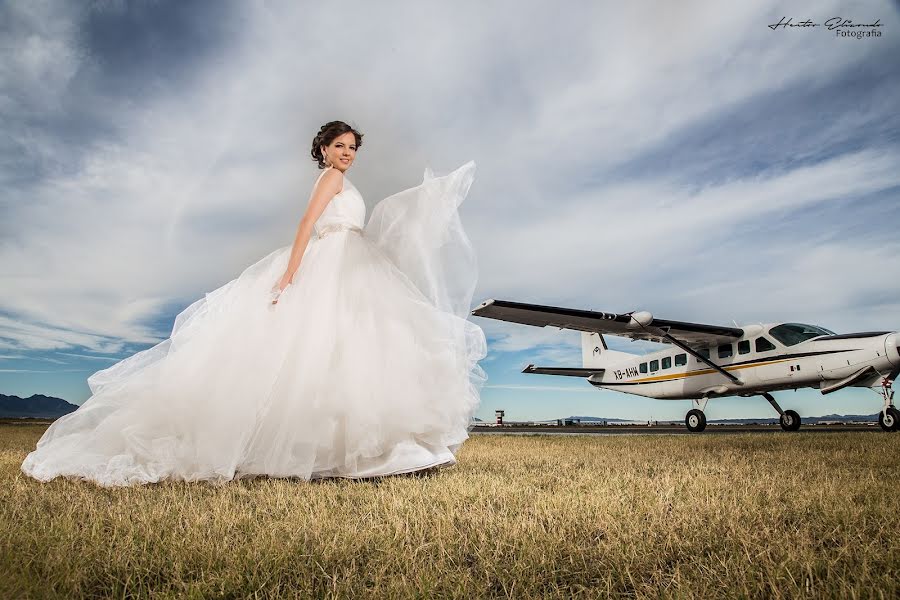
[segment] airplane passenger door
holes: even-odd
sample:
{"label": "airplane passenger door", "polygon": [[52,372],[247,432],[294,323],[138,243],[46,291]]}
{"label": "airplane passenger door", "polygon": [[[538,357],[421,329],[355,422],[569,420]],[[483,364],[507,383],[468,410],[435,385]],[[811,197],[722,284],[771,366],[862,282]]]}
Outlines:
{"label": "airplane passenger door", "polygon": [[767,336],[758,336],[752,342],[753,357],[756,365],[753,369],[760,380],[765,382],[784,381],[789,381],[794,373],[791,369],[792,361],[786,361],[778,357],[784,354]]}

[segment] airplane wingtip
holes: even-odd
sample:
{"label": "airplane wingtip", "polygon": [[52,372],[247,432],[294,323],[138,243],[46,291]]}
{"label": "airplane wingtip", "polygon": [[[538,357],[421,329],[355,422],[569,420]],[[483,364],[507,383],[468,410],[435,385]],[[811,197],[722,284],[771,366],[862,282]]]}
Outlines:
{"label": "airplane wingtip", "polygon": [[480,304],[474,309],[470,311],[472,315],[478,316],[478,311],[482,310],[495,302],[495,299],[491,298],[491,299],[486,300]]}

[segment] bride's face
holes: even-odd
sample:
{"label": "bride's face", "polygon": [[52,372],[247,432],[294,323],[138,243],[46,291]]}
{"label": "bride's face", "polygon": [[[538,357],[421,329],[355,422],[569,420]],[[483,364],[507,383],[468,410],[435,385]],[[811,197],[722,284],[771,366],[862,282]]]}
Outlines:
{"label": "bride's face", "polygon": [[325,164],[331,164],[336,168],[343,172],[347,170],[352,164],[355,158],[356,152],[356,138],[352,132],[347,132],[335,138],[330,145],[323,147],[325,154]]}

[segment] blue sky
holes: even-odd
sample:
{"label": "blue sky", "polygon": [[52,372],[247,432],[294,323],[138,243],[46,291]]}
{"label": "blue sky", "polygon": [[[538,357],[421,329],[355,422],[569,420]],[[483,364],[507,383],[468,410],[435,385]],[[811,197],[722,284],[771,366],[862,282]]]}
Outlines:
{"label": "blue sky", "polygon": [[[622,3],[579,3],[562,10],[551,2],[98,2],[89,4],[19,1],[0,6],[0,181],[0,394],[52,394],[79,404],[88,398],[87,375],[165,339],[178,312],[267,253],[290,242],[317,170],[308,158],[309,141],[322,122],[345,119],[367,135],[351,176],[369,204],[419,182],[426,166],[443,173],[475,159],[479,172],[460,212],[480,259],[475,303],[494,298],[607,311],[648,310],[661,317],[711,323],[810,322],[842,332],[900,328],[900,246],[897,223],[900,212],[900,22],[895,2]],[[689,406],[594,390],[585,382],[520,374],[526,364],[580,365],[579,334],[476,319],[489,338],[480,418],[504,408],[508,419],[544,419],[576,414],[639,419],[681,419]],[[848,390],[825,397],[811,390],[781,393],[779,401],[804,415],[875,412],[881,400],[869,390]],[[839,38],[824,28],[772,31],[767,25],[785,16],[822,22],[833,16],[883,23],[878,39]],[[721,399],[708,405],[709,418],[773,415],[763,400]],[[647,351],[653,346],[610,340],[616,349]]]}

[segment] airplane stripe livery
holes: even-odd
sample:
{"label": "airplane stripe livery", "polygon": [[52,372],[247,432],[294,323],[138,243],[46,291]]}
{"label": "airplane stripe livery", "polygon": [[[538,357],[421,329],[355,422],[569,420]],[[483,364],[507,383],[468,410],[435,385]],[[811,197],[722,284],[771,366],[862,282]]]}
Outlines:
{"label": "airplane stripe livery", "polygon": [[[893,403],[892,381],[900,374],[900,332],[882,331],[839,334],[817,326],[798,323],[780,323],[731,327],[658,319],[648,312],[611,313],[489,299],[471,311],[472,315],[528,325],[582,331],[582,367],[525,367],[525,373],[586,378],[591,386],[660,399],[691,400],[694,406],[686,415],[686,426],[691,431],[703,431],[706,425],[705,408],[709,398],[732,396],[763,396],[779,415],[782,428],[789,432],[800,428],[801,418],[795,411],[781,409],[770,392],[805,387],[818,388],[823,395],[851,386],[879,388],[884,401],[878,422],[885,431],[896,431],[900,426],[900,415]],[[668,344],[671,348],[642,355],[608,349],[604,334]]]}
{"label": "airplane stripe livery", "polygon": [[[778,363],[785,362],[797,357],[813,356],[836,353],[849,352],[855,351],[856,349],[851,350],[836,350],[821,352],[802,353],[779,356],[775,360],[757,359],[742,362],[722,367],[727,371],[737,370]],[[679,375],[667,376],[667,375],[648,377],[631,381],[619,382],[608,382],[602,384],[604,385],[629,385],[659,381],[666,381],[707,374],[715,373],[715,369],[703,369],[684,373]]]}

